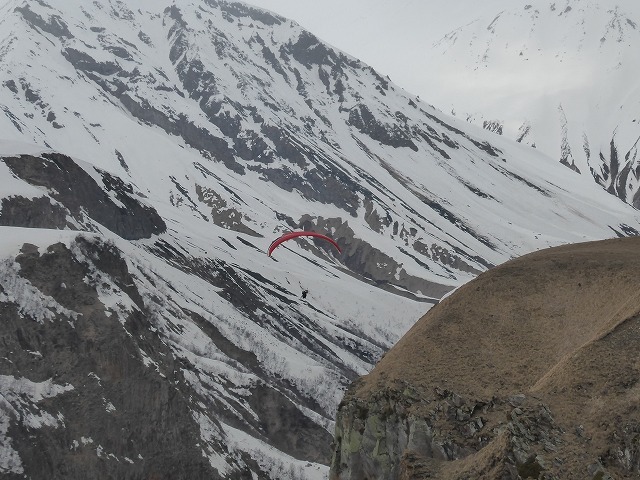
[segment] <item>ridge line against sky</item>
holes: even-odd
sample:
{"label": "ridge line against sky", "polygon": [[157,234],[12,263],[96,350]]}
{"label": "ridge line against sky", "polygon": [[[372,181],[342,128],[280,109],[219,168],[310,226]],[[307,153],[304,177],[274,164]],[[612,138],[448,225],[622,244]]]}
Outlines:
{"label": "ridge line against sky", "polygon": [[458,1],[434,0],[334,0],[248,0],[249,4],[266,9],[295,21],[327,43],[365,62],[384,75],[388,75],[392,81],[409,92],[420,96],[426,101],[439,106],[436,98],[430,98],[424,84],[424,79],[433,74],[421,54],[454,28],[465,24],[465,19],[475,19],[518,4],[532,3],[526,0],[490,0],[467,3]]}

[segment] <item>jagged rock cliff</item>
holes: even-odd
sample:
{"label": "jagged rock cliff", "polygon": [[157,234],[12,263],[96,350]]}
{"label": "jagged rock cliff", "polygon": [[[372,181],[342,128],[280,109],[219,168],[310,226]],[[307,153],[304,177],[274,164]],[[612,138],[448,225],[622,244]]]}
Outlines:
{"label": "jagged rock cliff", "polygon": [[442,478],[447,479],[578,479],[639,478],[640,466],[638,394],[640,369],[636,360],[640,339],[640,286],[638,253],[640,238],[571,245],[533,253],[490,270],[452,294],[427,314],[386,355],[371,373],[355,382],[340,405],[335,434],[335,446],[330,479],[337,480]]}

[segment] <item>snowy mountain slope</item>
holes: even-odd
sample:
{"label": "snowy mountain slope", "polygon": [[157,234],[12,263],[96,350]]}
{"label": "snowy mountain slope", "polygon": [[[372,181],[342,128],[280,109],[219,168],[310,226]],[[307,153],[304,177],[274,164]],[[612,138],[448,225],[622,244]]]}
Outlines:
{"label": "snowy mountain slope", "polygon": [[[353,0],[335,16],[340,3],[281,0],[252,0],[254,4],[291,16],[329,42],[365,60],[409,90],[427,99],[438,107],[486,128],[537,148],[583,174],[590,174],[609,192],[638,207],[637,143],[640,134],[638,127],[638,66],[636,51],[640,40],[638,3],[632,0],[600,2],[589,0],[542,0],[524,1],[458,2],[401,0],[397,2]],[[375,41],[385,31],[385,42]]]}
{"label": "snowy mountain slope", "polygon": [[[7,402],[0,424],[0,466],[4,472],[42,474],[51,466],[35,459],[41,448],[73,477],[82,474],[77,460],[84,457],[121,477],[162,472],[173,464],[172,479],[204,474],[226,478],[326,477],[334,411],[348,382],[365,372],[442,295],[491,266],[534,249],[566,242],[638,234],[640,216],[634,209],[540,153],[447,116],[407,94],[362,63],[322,43],[294,23],[240,3],[212,1],[138,2],[65,2],[64,6],[20,1],[5,2],[0,19],[0,133],[0,248],[4,261],[0,294],[8,351],[1,390]],[[319,229],[332,235],[344,250],[340,256],[320,243],[303,240],[278,247],[272,259],[264,253],[273,238],[291,228]],[[159,421],[183,447],[169,460],[160,460],[166,449]],[[49,424],[31,423],[27,412],[40,412]],[[22,442],[35,432],[42,441],[36,448]],[[133,440],[124,444],[117,428],[128,428]],[[19,395],[43,388],[51,395],[30,394],[23,404]],[[96,422],[73,420],[79,408]],[[164,405],[174,417],[157,417]],[[299,297],[303,287],[311,291],[306,301]],[[71,364],[63,351],[82,360]],[[135,446],[158,443],[145,452]]]}
{"label": "snowy mountain slope", "polygon": [[[604,188],[636,207],[640,206],[637,144],[640,137],[640,128],[637,116],[640,94],[637,78],[640,71],[636,53],[640,40],[640,9],[637,2],[623,1],[605,3],[587,0],[567,0],[563,2],[538,1],[509,7],[478,19],[446,35],[434,47],[440,58],[433,58],[433,68],[448,71],[443,77],[448,89],[469,100],[464,107],[462,98],[459,107],[469,112],[472,120],[489,126],[491,121],[499,125],[503,134],[538,148],[575,170],[594,177]],[[458,66],[446,69],[454,58]]]}

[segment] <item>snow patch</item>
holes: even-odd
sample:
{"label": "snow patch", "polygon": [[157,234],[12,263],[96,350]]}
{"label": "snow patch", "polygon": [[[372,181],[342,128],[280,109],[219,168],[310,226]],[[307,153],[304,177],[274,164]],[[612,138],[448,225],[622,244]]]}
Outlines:
{"label": "snow patch", "polygon": [[51,297],[44,294],[33,286],[30,282],[19,275],[20,266],[12,260],[4,260],[0,262],[0,302],[12,303],[18,306],[18,310],[21,315],[28,317],[42,324],[45,320],[52,321],[58,316],[63,316],[72,320],[76,320],[80,314],[64,307],[57,302]]}
{"label": "snow patch", "polygon": [[37,429],[45,427],[57,428],[64,425],[64,418],[60,412],[55,416],[37,407],[38,403],[45,399],[53,398],[75,389],[71,384],[62,385],[54,383],[52,379],[41,382],[33,382],[25,378],[21,378],[5,375],[0,375],[0,473],[11,473],[22,474],[24,470],[18,452],[13,449],[8,432],[11,422],[18,422],[29,429]]}

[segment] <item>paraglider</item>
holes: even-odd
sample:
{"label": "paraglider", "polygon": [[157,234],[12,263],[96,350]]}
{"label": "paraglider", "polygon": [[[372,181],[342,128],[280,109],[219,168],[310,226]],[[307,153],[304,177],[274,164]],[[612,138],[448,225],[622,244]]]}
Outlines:
{"label": "paraglider", "polygon": [[275,249],[277,247],[284,242],[291,239],[303,236],[309,236],[319,238],[327,241],[334,245],[338,252],[342,252],[336,241],[326,235],[311,231],[292,231],[284,234],[272,242],[268,250],[268,256],[270,256]]}

